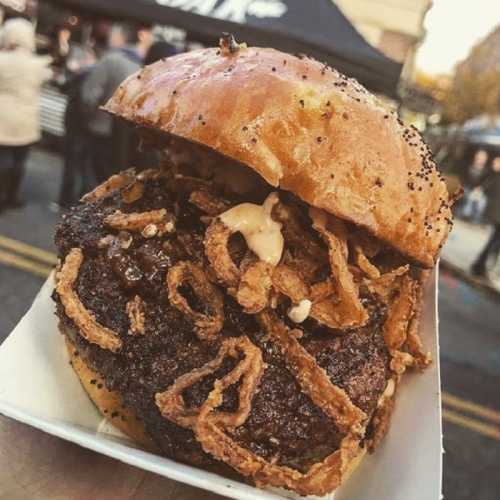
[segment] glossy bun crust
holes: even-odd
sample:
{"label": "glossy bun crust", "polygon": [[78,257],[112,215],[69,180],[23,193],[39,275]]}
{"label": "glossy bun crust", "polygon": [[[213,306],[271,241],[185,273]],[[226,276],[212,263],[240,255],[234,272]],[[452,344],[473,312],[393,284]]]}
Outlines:
{"label": "glossy bun crust", "polygon": [[85,360],[79,355],[79,352],[64,331],[64,327],[60,324],[61,332],[65,337],[67,351],[70,359],[71,365],[81,382],[82,386],[105,419],[108,419],[115,427],[132,439],[135,443],[148,449],[154,450],[155,446],[151,440],[146,434],[142,423],[130,409],[126,408],[123,404],[123,400],[117,392],[107,389],[105,382],[101,376],[87,364]]}
{"label": "glossy bun crust", "polygon": [[406,127],[372,95],[356,82],[312,59],[296,57],[271,49],[241,47],[234,50],[205,49],[183,54],[160,61],[129,77],[119,88],[104,109],[136,124],[163,131],[207,146],[254,169],[270,184],[292,192],[308,203],[364,228],[411,259],[431,268],[450,229],[451,219],[449,194],[426,146],[415,129]]}

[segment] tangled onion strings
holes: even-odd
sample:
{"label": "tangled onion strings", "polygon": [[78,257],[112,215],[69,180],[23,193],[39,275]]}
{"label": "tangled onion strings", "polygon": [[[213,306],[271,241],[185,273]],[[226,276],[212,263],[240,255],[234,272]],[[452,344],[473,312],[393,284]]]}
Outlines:
{"label": "tangled onion strings", "polygon": [[[224,321],[224,313],[223,309],[224,305],[222,293],[213,285],[209,281],[203,269],[199,266],[189,261],[180,261],[168,270],[167,277],[167,283],[169,294],[169,300],[174,306],[193,320],[196,332],[198,337],[203,340],[210,340],[222,329]],[[179,291],[179,287],[185,284],[189,284],[197,297],[206,304],[206,308],[211,314],[194,311]]]}
{"label": "tangled onion strings", "polygon": [[142,336],[145,332],[145,305],[140,296],[136,295],[133,299],[128,302],[126,306],[126,311],[129,318],[130,324],[129,333],[132,335],[141,334]]}
{"label": "tangled onion strings", "polygon": [[363,250],[361,246],[355,245],[354,247],[355,259],[357,265],[366,276],[371,279],[377,279],[381,276],[380,272],[368,259]]}
{"label": "tangled onion strings", "polygon": [[402,279],[398,297],[396,297],[389,307],[388,316],[383,326],[384,340],[389,350],[399,350],[406,340],[407,329],[413,310],[415,299],[415,282],[406,274]]}
{"label": "tangled onion strings", "polygon": [[220,219],[215,219],[207,229],[205,239],[205,252],[218,281],[226,286],[229,294],[235,297],[246,313],[255,314],[268,306],[272,284],[271,278],[273,266],[263,261],[247,256],[241,264],[241,269],[236,266],[229,252],[228,245],[232,231]]}
{"label": "tangled onion strings", "polygon": [[383,303],[388,304],[395,292],[399,289],[400,283],[400,277],[409,272],[409,265],[404,265],[381,275],[379,278],[373,279],[365,279],[364,284],[372,294],[377,296]]}
{"label": "tangled onion strings", "polygon": [[329,260],[333,278],[335,281],[336,293],[338,300],[334,300],[330,297],[313,304],[313,313],[321,323],[332,328],[344,329],[365,324],[368,319],[368,315],[360,300],[358,287],[355,283],[347,262],[348,252],[346,238],[346,231],[341,221],[334,218],[330,219],[335,226],[336,235],[329,231],[326,227],[328,221],[326,212],[310,207],[310,214],[314,227],[326,242],[329,250]]}
{"label": "tangled onion strings", "polygon": [[252,259],[246,263],[243,263],[242,268],[243,271],[236,296],[238,303],[243,307],[245,312],[249,314],[256,314],[265,308],[269,303],[272,284],[271,276],[273,269],[271,265],[262,261]]}
{"label": "tangled onion strings", "polygon": [[262,487],[267,486],[284,487],[295,491],[302,495],[316,495],[323,496],[339,486],[349,471],[350,466],[360,453],[359,444],[359,438],[349,434],[341,440],[340,448],[325,458],[323,462],[314,464],[306,473],[268,461],[236,443],[217,423],[213,416],[216,408],[222,403],[223,393],[217,388],[212,391],[201,409],[194,428],[196,436],[205,451],[218,460],[225,462],[244,476],[249,476],[253,478],[257,486]]}
{"label": "tangled onion strings", "polygon": [[274,205],[272,212],[273,217],[282,224],[282,231],[287,245],[297,250],[308,260],[312,260],[317,263],[321,263],[327,260],[327,254],[323,248],[309,235],[307,224],[301,218],[298,208],[284,203],[280,201]]}
{"label": "tangled onion strings", "polygon": [[361,434],[366,417],[365,413],[351,402],[346,392],[333,384],[324,369],[319,367],[314,357],[306,351],[298,341],[295,332],[291,330],[276,316],[271,312],[266,311],[258,315],[259,322],[265,330],[269,338],[278,345],[285,358],[286,363],[289,369],[295,376],[303,392],[309,396],[313,402],[327,414],[333,420],[340,431],[345,433],[350,432]]}
{"label": "tangled onion strings", "polygon": [[189,202],[196,206],[201,210],[211,216],[216,216],[224,212],[229,209],[230,205],[227,201],[221,198],[206,190],[198,190],[192,192],[189,197]]}
{"label": "tangled onion strings", "polygon": [[276,318],[267,313],[260,313],[259,319],[274,340],[281,346],[288,361],[288,366],[294,373],[304,392],[329,415],[346,434],[342,440],[339,449],[326,457],[324,461],[314,464],[306,473],[268,461],[236,443],[226,431],[218,419],[217,407],[223,403],[223,392],[233,381],[223,379],[214,384],[214,388],[199,410],[194,426],[194,432],[203,449],[217,459],[223,461],[245,476],[251,476],[258,486],[270,485],[292,489],[303,495],[324,495],[339,485],[349,469],[350,465],[360,452],[359,443],[363,430],[363,422],[366,417],[364,413],[352,404],[345,392],[333,385],[324,371],[319,368],[314,360],[300,345],[288,329]]}
{"label": "tangled onion strings", "polygon": [[289,297],[293,303],[297,304],[304,299],[310,298],[310,288],[304,281],[298,270],[286,264],[279,264],[273,272],[272,279],[273,287],[282,294]]}
{"label": "tangled onion strings", "polygon": [[216,412],[211,417],[213,421],[227,429],[233,429],[243,424],[247,419],[251,409],[251,401],[259,382],[265,367],[260,349],[253,344],[246,336],[228,338],[223,341],[216,357],[205,365],[181,376],[165,391],[155,395],[156,404],[163,416],[180,426],[194,429],[201,408],[187,408],[182,395],[183,391],[205,377],[215,372],[223,363],[227,356],[237,359],[241,358],[235,368],[222,378],[214,382],[214,390],[222,392],[228,387],[242,380],[238,389],[239,393],[239,404],[237,412]]}
{"label": "tangled onion strings", "polygon": [[432,356],[430,352],[424,351],[423,345],[418,333],[419,326],[422,313],[423,295],[423,288],[431,272],[427,270],[425,271],[421,271],[421,274],[417,288],[416,297],[416,304],[414,308],[413,315],[409,323],[407,335],[406,344],[408,351],[413,357],[417,366],[422,369],[429,365],[432,360]]}
{"label": "tangled onion strings", "polygon": [[82,197],[82,201],[91,203],[103,198],[107,197],[117,190],[133,183],[136,177],[133,168],[112,176],[93,190]]}
{"label": "tangled onion strings", "polygon": [[208,228],[206,232],[204,244],[205,246],[205,253],[211,266],[215,273],[219,282],[227,286],[229,294],[238,288],[241,273],[232,259],[228,249],[229,238],[233,232],[219,219],[215,219]]}
{"label": "tangled onion strings", "polygon": [[174,223],[175,219],[173,215],[168,213],[166,209],[159,209],[138,213],[124,213],[118,210],[104,218],[104,224],[105,224],[117,230],[142,231],[148,227],[156,227],[158,233],[171,232],[174,228]]}
{"label": "tangled onion strings", "polygon": [[66,314],[76,325],[80,333],[87,341],[97,344],[102,348],[116,352],[122,347],[122,341],[113,331],[99,324],[93,315],[84,306],[78,297],[74,288],[83,259],[83,254],[81,250],[77,248],[73,248],[68,254],[58,275],[58,280],[56,289]]}
{"label": "tangled onion strings", "polygon": [[144,182],[137,180],[126,187],[122,190],[122,199],[125,203],[130,204],[138,200],[143,196],[144,192]]}
{"label": "tangled onion strings", "polygon": [[367,439],[367,447],[371,454],[376,449],[388,430],[392,413],[394,409],[395,399],[395,393],[399,377],[397,376],[388,380],[386,388],[379,400],[371,421],[371,424],[373,431],[369,439]]}
{"label": "tangled onion strings", "polygon": [[[383,326],[384,338],[386,344],[392,357],[390,366],[393,371],[399,374],[404,373],[406,367],[418,365],[423,368],[429,364],[431,360],[430,353],[423,353],[422,344],[418,334],[418,325],[420,313],[419,308],[416,304],[420,297],[419,296],[421,286],[407,275],[404,275],[401,280],[399,294],[390,305],[387,318]],[[409,353],[401,350],[405,345]]]}

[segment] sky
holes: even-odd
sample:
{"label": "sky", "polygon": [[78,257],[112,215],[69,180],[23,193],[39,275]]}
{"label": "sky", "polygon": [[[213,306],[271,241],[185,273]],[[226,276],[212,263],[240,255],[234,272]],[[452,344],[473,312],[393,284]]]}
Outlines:
{"label": "sky", "polygon": [[496,25],[500,24],[500,0],[434,0],[434,5],[427,14],[424,23],[427,35],[417,54],[416,64],[418,69],[431,74],[443,74],[452,73],[455,64],[466,57],[473,45],[488,34]]}

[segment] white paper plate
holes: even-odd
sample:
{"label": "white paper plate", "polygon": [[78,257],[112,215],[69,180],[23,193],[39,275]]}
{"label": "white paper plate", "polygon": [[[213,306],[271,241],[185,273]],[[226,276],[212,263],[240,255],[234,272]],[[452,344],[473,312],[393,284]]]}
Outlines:
{"label": "white paper plate", "polygon": [[[198,487],[237,499],[258,499],[301,498],[282,490],[265,491],[140,450],[111,426],[105,423],[87,396],[70,366],[64,343],[58,331],[53,302],[50,297],[53,287],[50,277],[37,296],[31,308],[0,348],[0,413],[47,432],[140,468]],[[421,333],[425,345],[432,353],[434,362],[424,373],[406,375],[399,391],[396,407],[389,433],[376,453],[365,458],[348,482],[335,493],[335,500],[440,500],[441,488],[442,445],[439,371],[436,278],[427,286]]]}

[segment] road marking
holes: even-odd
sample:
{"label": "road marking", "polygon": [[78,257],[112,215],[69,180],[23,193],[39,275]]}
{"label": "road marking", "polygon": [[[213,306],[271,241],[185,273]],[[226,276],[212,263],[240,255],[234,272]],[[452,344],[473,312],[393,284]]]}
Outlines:
{"label": "road marking", "polygon": [[13,251],[21,255],[27,256],[49,265],[55,265],[59,262],[57,256],[53,253],[11,238],[0,235],[0,247],[9,251]]}
{"label": "road marking", "polygon": [[464,411],[485,419],[497,424],[500,424],[500,412],[496,411],[492,409],[457,397],[447,392],[442,392],[442,402],[447,406],[454,408],[454,409]]}
{"label": "road marking", "polygon": [[48,277],[53,269],[52,267],[42,264],[35,262],[31,260],[3,250],[0,250],[0,263],[26,271],[30,272],[36,275],[43,277]]}
{"label": "road marking", "polygon": [[444,420],[460,426],[494,439],[500,441],[500,429],[498,426],[487,424],[466,416],[460,414],[454,411],[446,409],[442,409],[442,415]]}

